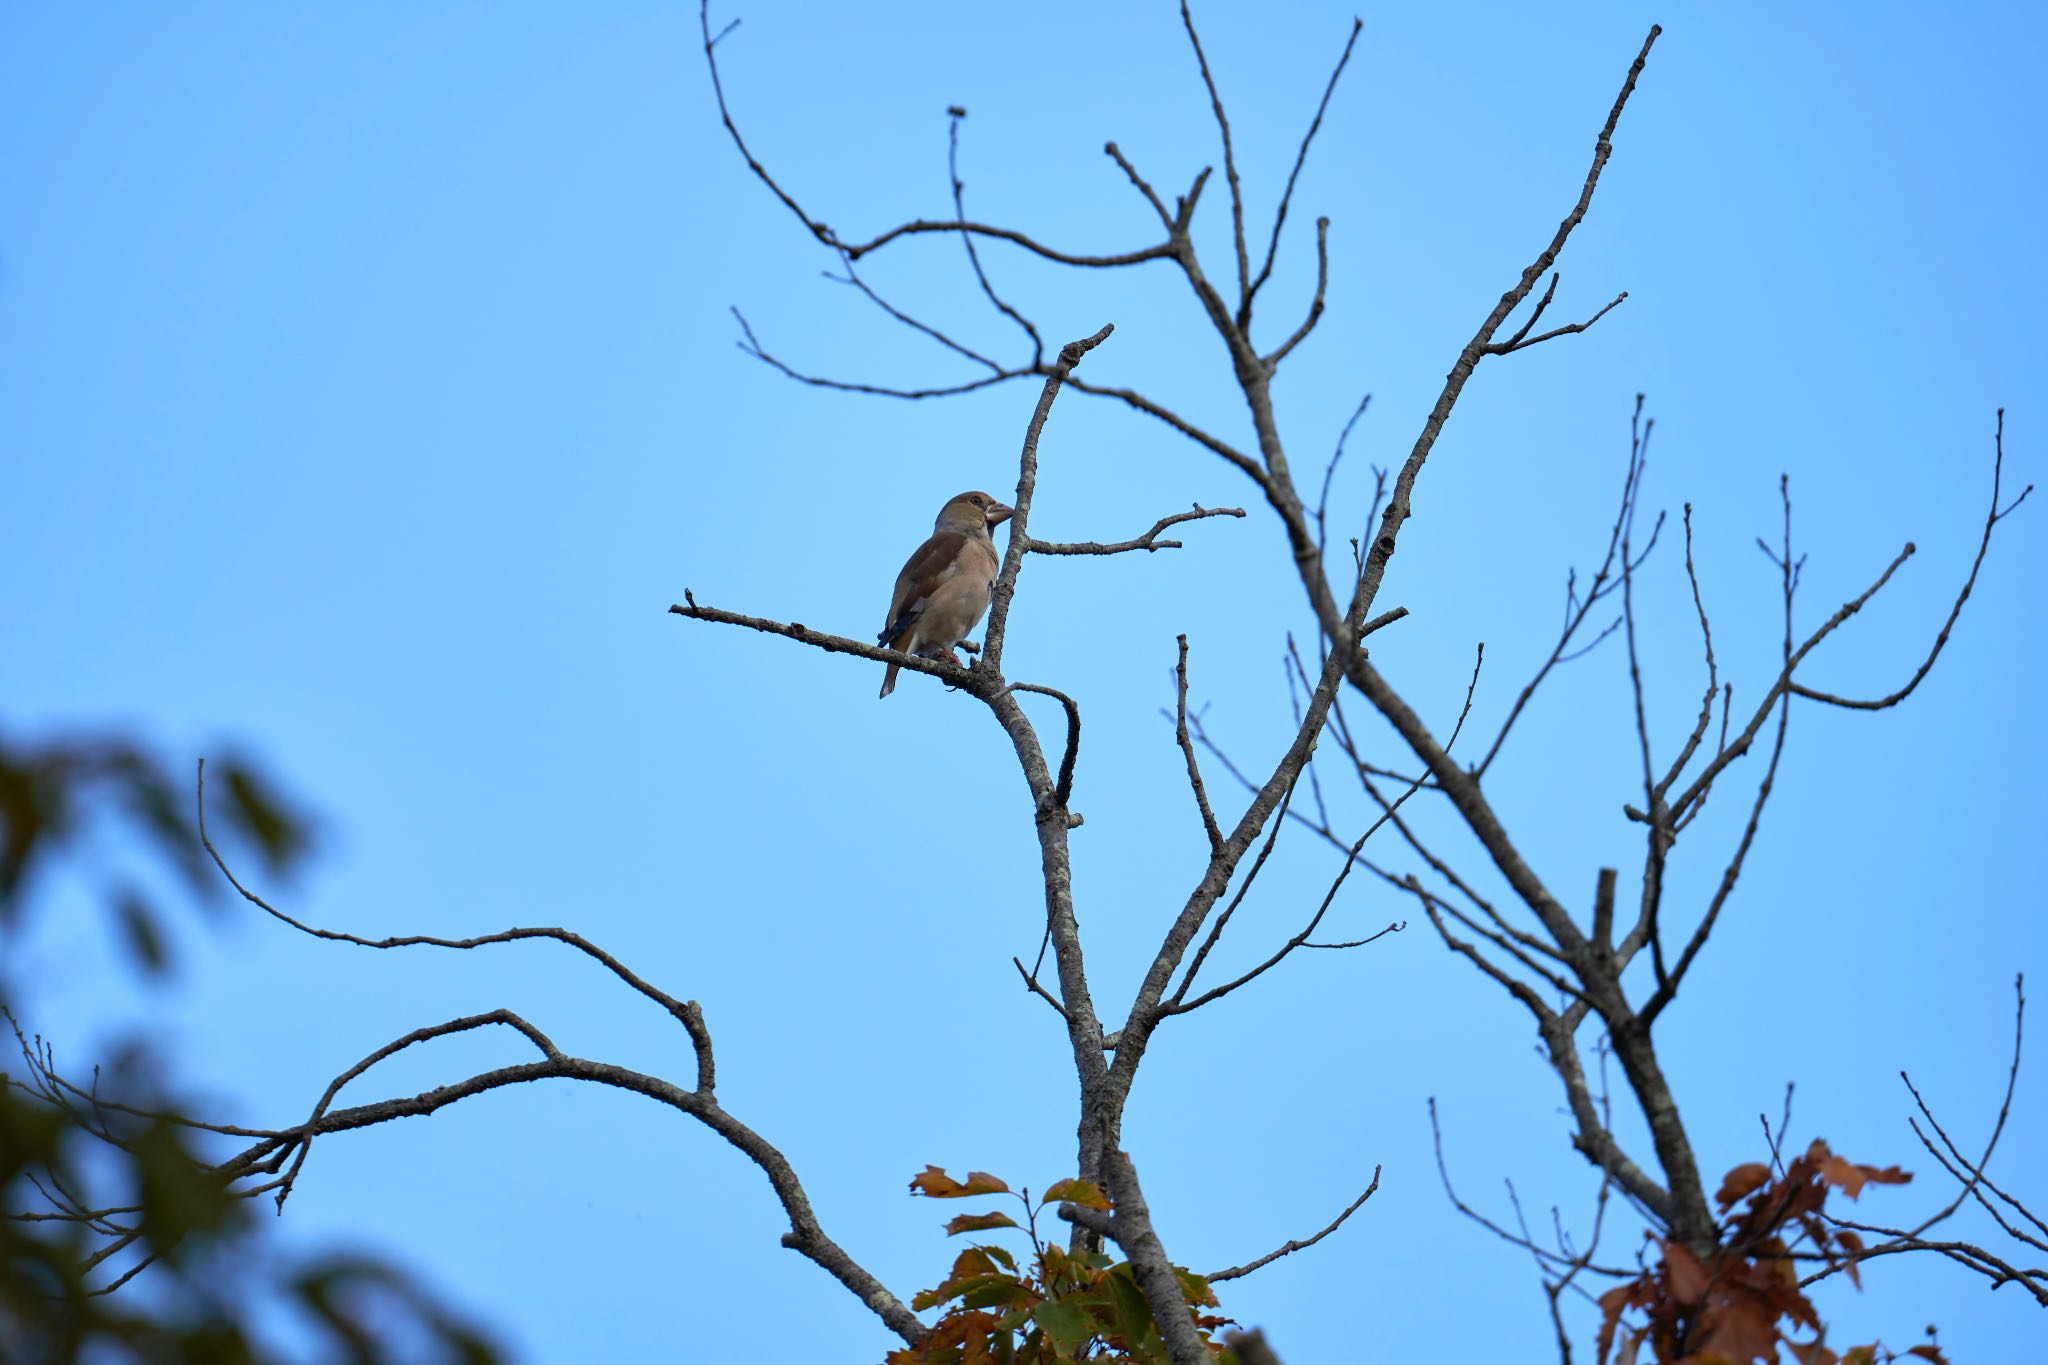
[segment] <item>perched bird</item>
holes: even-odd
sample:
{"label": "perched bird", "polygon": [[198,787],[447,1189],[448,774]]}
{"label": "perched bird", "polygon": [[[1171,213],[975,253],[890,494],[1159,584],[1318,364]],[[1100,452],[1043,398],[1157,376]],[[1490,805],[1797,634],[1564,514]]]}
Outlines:
{"label": "perched bird", "polygon": [[[953,650],[980,620],[988,606],[1000,563],[989,531],[1013,515],[1013,509],[985,493],[971,490],[951,498],[938,513],[932,535],[910,556],[896,578],[885,626],[878,638],[880,645],[928,658],[954,658]],[[894,688],[900,665],[889,663],[879,696],[887,697]]]}

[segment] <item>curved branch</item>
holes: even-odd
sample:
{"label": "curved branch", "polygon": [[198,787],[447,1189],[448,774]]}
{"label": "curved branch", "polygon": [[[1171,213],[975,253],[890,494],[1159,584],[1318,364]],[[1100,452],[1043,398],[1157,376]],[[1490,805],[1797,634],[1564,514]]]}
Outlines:
{"label": "curved branch", "polygon": [[557,1078],[604,1084],[648,1097],[699,1120],[760,1166],[792,1223],[781,1244],[802,1254],[840,1281],[906,1342],[916,1343],[926,1328],[904,1304],[823,1231],[798,1178],[784,1155],[771,1143],[720,1106],[714,1098],[623,1067],[564,1055],[543,1061],[501,1068],[420,1093],[332,1112],[303,1133],[305,1137],[368,1127],[402,1118],[426,1116],[466,1098],[514,1084]]}
{"label": "curved branch", "polygon": [[762,347],[744,314],[736,306],[729,309],[741,327],[746,340],[736,344],[740,350],[790,378],[806,385],[838,391],[911,400],[956,396],[981,390],[1033,373],[1030,369],[1003,369],[977,354],[967,351],[937,331],[898,312],[870,292],[869,296],[900,321],[934,337],[956,350],[992,368],[992,373],[971,381],[913,389],[838,380],[797,370]]}
{"label": "curved branch", "polygon": [[[973,233],[962,232],[961,239],[975,276],[984,295],[997,310],[1017,324],[1030,339],[1033,349],[1033,368],[1042,364],[1044,348],[1042,337],[1032,323],[997,294],[987,276],[975,247]],[[949,108],[948,173],[957,218],[964,221],[964,183],[958,172],[958,136],[960,124],[967,112],[958,106]]]}
{"label": "curved branch", "polygon": [[1167,258],[1174,254],[1171,242],[1131,252],[1092,255],[1064,252],[1044,245],[1019,231],[962,220],[938,221],[920,219],[899,225],[864,243],[849,243],[823,222],[813,217],[778,183],[748,147],[731,114],[724,91],[715,52],[716,44],[737,26],[737,20],[714,37],[709,30],[708,0],[700,0],[700,28],[702,43],[721,120],[748,167],[817,241],[855,260],[901,237],[929,233],[968,233],[1013,243],[1040,257],[1063,264],[1087,267],[1116,267]]}
{"label": "curved branch", "polygon": [[1284,358],[1314,329],[1324,312],[1328,275],[1328,232],[1330,221],[1327,217],[1318,217],[1316,225],[1317,280],[1306,318],[1280,347],[1261,359],[1261,364],[1269,374],[1276,369]]}
{"label": "curved branch", "polygon": [[1173,257],[1174,249],[1170,242],[1134,251],[1094,255],[1065,252],[1043,245],[1019,231],[968,221],[939,221],[918,219],[897,226],[862,244],[834,243],[856,260],[901,237],[930,233],[968,233],[1013,243],[1044,259],[1066,265],[1090,268],[1113,268]]}
{"label": "curved branch", "polygon": [[2002,443],[2004,408],[1997,409],[1994,472],[1990,504],[1979,545],[1969,573],[1927,656],[1904,686],[1894,692],[1873,700],[1850,699],[1807,687],[1796,682],[1788,682],[1786,690],[1797,696],[1848,709],[1867,710],[1886,709],[1909,697],[1927,675],[1947,642],[1965,604],[1972,592],[1997,523],[2014,511],[2034,489],[2030,483],[2010,505],[2001,510],[1999,504],[2003,452]]}
{"label": "curved branch", "polygon": [[1010,689],[1048,696],[1060,701],[1066,713],[1067,735],[1062,760],[1054,790],[1054,801],[1061,807],[1066,807],[1070,799],[1078,753],[1081,725],[1080,713],[1074,700],[1065,693],[1050,687],[1026,683],[1010,683]]}
{"label": "curved branch", "polygon": [[1335,1231],[1377,1191],[1381,1175],[1381,1167],[1376,1164],[1374,1175],[1368,1187],[1327,1226],[1307,1239],[1291,1240],[1275,1250],[1244,1264],[1208,1274],[1205,1279],[1214,1283],[1247,1275],[1280,1258],[1315,1245]]}
{"label": "curved branch", "polygon": [[459,950],[532,939],[544,939],[564,943],[596,961],[628,987],[658,1005],[684,1027],[691,1038],[698,1066],[699,1088],[709,1093],[716,1077],[711,1040],[695,1001],[681,1001],[652,985],[607,952],[579,934],[556,927],[520,927],[464,939],[411,935],[372,939],[309,925],[278,909],[238,880],[210,839],[206,821],[205,786],[205,759],[198,761],[195,798],[199,836],[204,849],[231,887],[245,900],[286,925],[315,938],[376,949],[428,946]]}

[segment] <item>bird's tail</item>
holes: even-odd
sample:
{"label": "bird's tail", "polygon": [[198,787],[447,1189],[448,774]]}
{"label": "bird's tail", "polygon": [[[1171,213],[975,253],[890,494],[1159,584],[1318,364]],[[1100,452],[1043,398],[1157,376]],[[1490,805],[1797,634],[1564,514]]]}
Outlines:
{"label": "bird's tail", "polygon": [[887,665],[884,680],[879,693],[879,698],[886,698],[894,689],[899,669],[899,664],[892,662]]}

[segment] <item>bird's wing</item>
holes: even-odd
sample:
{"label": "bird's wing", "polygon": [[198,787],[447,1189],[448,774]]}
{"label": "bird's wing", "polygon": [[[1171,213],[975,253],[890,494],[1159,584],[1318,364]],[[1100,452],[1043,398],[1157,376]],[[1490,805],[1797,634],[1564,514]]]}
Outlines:
{"label": "bird's wing", "polygon": [[910,556],[897,576],[885,626],[878,638],[880,645],[891,646],[900,639],[925,608],[933,592],[942,584],[959,572],[962,555],[968,544],[968,537],[958,532],[940,532],[932,535]]}

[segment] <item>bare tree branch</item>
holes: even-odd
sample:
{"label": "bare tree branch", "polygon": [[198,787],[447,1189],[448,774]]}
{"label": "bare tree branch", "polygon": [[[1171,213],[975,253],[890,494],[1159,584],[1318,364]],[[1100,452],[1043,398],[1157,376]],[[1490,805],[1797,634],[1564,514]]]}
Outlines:
{"label": "bare tree branch", "polygon": [[1032,542],[1027,527],[1037,479],[1037,445],[1053,403],[1066,377],[1087,353],[1106,340],[1113,330],[1113,324],[1106,324],[1091,336],[1063,345],[1053,371],[1048,374],[1037,405],[1027,427],[1020,459],[1020,473],[1006,554],[991,597],[983,663],[992,674],[1000,672],[1009,609],[1027,546]]}
{"label": "bare tree branch", "polygon": [[1223,846],[1223,838],[1208,797],[1189,735],[1187,715],[1187,668],[1188,644],[1186,634],[1177,636],[1178,654],[1175,672],[1176,682],[1176,741],[1184,756],[1188,778],[1202,822],[1212,858],[1219,854]]}
{"label": "bare tree branch", "polygon": [[[1009,318],[1026,333],[1033,347],[1032,369],[1038,368],[1043,364],[1044,347],[1041,335],[1032,323],[997,294],[987,276],[974,243],[974,234],[962,231],[961,240],[976,279],[983,293],[997,311]],[[948,146],[948,176],[957,219],[965,222],[964,195],[965,182],[960,177],[958,166],[959,126],[966,116],[965,109],[955,106],[949,109]]]}
{"label": "bare tree branch", "polygon": [[1250,273],[1245,230],[1242,192],[1235,161],[1231,129],[1186,0],[1181,0],[1180,14],[1210,100],[1212,113],[1219,130],[1223,149],[1226,180],[1230,191],[1232,210],[1232,237],[1235,251],[1240,295],[1238,331],[1242,332],[1248,324],[1251,298]]}
{"label": "bare tree branch", "polygon": [[963,220],[939,221],[920,219],[902,223],[865,242],[849,242],[824,223],[812,216],[775,180],[748,147],[729,109],[714,48],[733,26],[721,31],[715,39],[709,31],[708,0],[700,0],[700,28],[708,67],[721,121],[751,172],[781,201],[817,241],[856,260],[902,237],[931,233],[973,234],[1012,243],[1044,259],[1071,266],[1114,268],[1172,256],[1171,243],[1128,252],[1101,254],[1070,253],[1051,248],[1018,231]]}
{"label": "bare tree branch", "polygon": [[1855,700],[1810,688],[1788,679],[1786,689],[1795,695],[1849,709],[1876,710],[1889,708],[1910,695],[1927,675],[1946,643],[1975,584],[1997,523],[2014,511],[2034,489],[2031,483],[2005,508],[1999,507],[2003,455],[2002,444],[2004,408],[1997,411],[1994,470],[1990,504],[1979,545],[1969,573],[1927,656],[1904,686],[1875,700]]}
{"label": "bare tree branch", "polygon": [[1376,1164],[1373,1178],[1367,1188],[1330,1223],[1320,1231],[1305,1239],[1290,1240],[1277,1249],[1244,1264],[1211,1273],[1204,1276],[1211,1284],[1247,1275],[1281,1258],[1314,1245],[1333,1233],[1378,1190],[1382,1167]]}
{"label": "bare tree branch", "polygon": [[1108,544],[1097,542],[1052,542],[1032,538],[1025,547],[1028,553],[1071,556],[1116,554],[1139,550],[1151,552],[1163,549],[1184,548],[1180,540],[1159,540],[1160,533],[1171,526],[1191,521],[1220,516],[1243,518],[1246,514],[1242,508],[1204,508],[1196,503],[1191,510],[1161,518],[1144,534],[1134,539]]}
{"label": "bare tree branch", "polygon": [[[1339,59],[1327,83],[1314,115],[1304,135],[1277,208],[1264,263],[1247,291],[1244,304],[1237,319],[1239,330],[1248,332],[1250,325],[1250,308],[1259,290],[1270,277],[1296,183],[1333,94],[1349,60],[1362,26],[1362,20],[1355,18]],[[1326,224],[1328,219],[1321,219],[1318,224]]]}
{"label": "bare tree branch", "polygon": [[1067,723],[1066,742],[1054,792],[1054,801],[1064,808],[1069,802],[1077,762],[1081,723],[1078,707],[1073,699],[1057,689],[1029,683],[1010,683],[1011,690],[1028,692],[1052,697],[1061,702],[1066,714]]}

